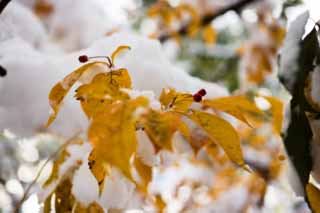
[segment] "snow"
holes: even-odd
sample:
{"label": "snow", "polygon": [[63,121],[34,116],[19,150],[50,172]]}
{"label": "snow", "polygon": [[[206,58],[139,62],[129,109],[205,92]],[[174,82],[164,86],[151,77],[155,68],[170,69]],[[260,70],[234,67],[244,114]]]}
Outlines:
{"label": "snow", "polygon": [[[133,81],[133,89],[138,90],[154,91],[155,96],[159,96],[163,88],[171,86],[180,91],[195,93],[200,88],[206,88],[208,98],[223,96],[228,94],[227,90],[223,87],[213,83],[209,83],[190,76],[180,68],[174,66],[167,58],[162,51],[160,43],[132,33],[124,32],[98,40],[90,48],[69,54],[53,55],[49,55],[38,51],[25,41],[19,38],[15,38],[4,41],[0,43],[0,62],[8,71],[8,75],[4,78],[0,78],[0,91],[3,95],[0,101],[0,129],[6,128],[20,135],[28,135],[32,134],[37,130],[42,129],[49,115],[50,110],[47,97],[51,88],[57,82],[73,70],[80,66],[77,57],[84,54],[92,56],[99,55],[109,55],[120,45],[127,45],[131,46],[131,50],[126,53],[119,56],[116,60],[117,67],[124,67],[128,69]],[[84,130],[88,123],[86,118],[79,105],[76,101],[71,98],[74,94],[72,89],[65,101],[60,113],[50,129],[54,133],[69,136],[80,130]]]}
{"label": "snow", "polygon": [[135,194],[134,192],[135,188],[134,184],[122,175],[117,169],[113,168],[112,169],[110,175],[106,177],[103,190],[100,198],[98,201],[99,204],[106,209],[114,208],[117,209],[127,209],[128,205],[129,205],[131,200]]}
{"label": "snow", "polygon": [[279,74],[284,78],[285,82],[287,82],[289,88],[292,89],[295,79],[291,76],[296,76],[295,73],[298,72],[298,63],[297,65],[300,48],[299,46],[302,38],[305,32],[305,26],[307,22],[309,17],[309,13],[308,12],[304,12],[295,19],[291,24],[286,35],[285,39],[280,55],[280,63]]}
{"label": "snow", "polygon": [[[88,143],[83,143],[82,145],[74,144],[68,145],[67,150],[70,155],[64,162],[60,165],[58,173],[58,179],[54,180],[51,184],[47,186],[37,193],[40,200],[40,202],[44,202],[47,197],[49,196],[59,183],[62,177],[68,173],[70,169],[76,166],[80,162],[87,162],[88,156],[88,155],[92,149],[91,145]],[[80,166],[81,171],[77,172],[76,181],[80,180],[79,179],[79,173],[87,176],[81,177],[89,181],[87,185],[91,184],[90,187],[94,188],[95,186],[90,176],[86,170]],[[89,195],[88,193],[86,198],[88,199],[90,194],[91,200],[95,198],[95,192],[91,192]],[[83,200],[83,195],[76,194],[76,196]],[[73,189],[75,193],[79,192],[74,189]]]}
{"label": "snow", "polygon": [[72,183],[73,183],[72,189],[72,193],[75,197],[77,201],[81,202],[81,204],[86,206],[97,200],[99,195],[99,187],[97,181],[89,168],[88,163],[89,152],[85,157],[82,164],[79,169],[75,172]]}

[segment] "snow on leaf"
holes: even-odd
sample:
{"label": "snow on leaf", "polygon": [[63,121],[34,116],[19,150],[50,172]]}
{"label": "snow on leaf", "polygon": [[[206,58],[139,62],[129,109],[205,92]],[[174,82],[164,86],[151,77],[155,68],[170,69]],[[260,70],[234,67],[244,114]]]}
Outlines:
{"label": "snow on leaf", "polygon": [[263,112],[253,103],[255,102],[250,101],[248,97],[244,96],[229,96],[231,97],[226,97],[218,98],[210,100],[205,100],[202,102],[203,106],[206,106],[229,114],[233,116],[250,126],[252,125],[248,122],[248,121],[246,116],[253,115],[263,115]]}
{"label": "snow on leaf", "polygon": [[55,85],[51,90],[49,94],[49,99],[50,105],[53,110],[53,112],[50,116],[47,122],[46,126],[48,127],[55,119],[58,113],[64,98],[67,94],[71,88],[81,77],[84,72],[90,71],[90,68],[97,65],[108,65],[107,63],[103,62],[93,62],[84,65],[74,71],[68,75],[60,82]]}
{"label": "snow on leaf", "polygon": [[244,161],[240,143],[240,139],[238,134],[232,125],[223,119],[215,115],[209,113],[196,110],[192,110],[191,113],[187,114],[186,115],[197,124],[207,133],[211,140],[212,140],[221,146],[231,161],[232,161],[240,166],[246,166]]}
{"label": "snow on leaf", "polygon": [[132,176],[130,170],[130,158],[136,151],[137,145],[136,132],[135,134],[136,129],[134,115],[135,110],[139,107],[143,107],[148,104],[148,100],[143,97],[139,97],[133,100],[116,102],[107,106],[103,112],[99,114],[99,116],[94,117],[88,131],[88,139],[93,146],[99,160],[101,158],[103,162],[116,167],[122,171],[125,176],[132,180]]}
{"label": "snow on leaf", "polygon": [[164,109],[171,109],[175,111],[182,112],[186,112],[194,101],[192,95],[187,93],[179,93],[174,90],[175,89],[170,88],[168,89],[163,89],[159,99]]}
{"label": "snow on leaf", "polygon": [[158,112],[153,110],[150,110],[143,116],[142,121],[143,125],[146,133],[152,142],[153,142],[157,149],[166,149],[172,151],[172,139],[174,134],[177,130],[178,125],[177,125],[180,121],[178,116],[175,114],[171,112]]}
{"label": "snow on leaf", "polygon": [[311,208],[314,213],[320,213],[320,192],[319,188],[315,187],[313,184],[309,183],[306,186],[307,198],[308,196],[309,203]]}

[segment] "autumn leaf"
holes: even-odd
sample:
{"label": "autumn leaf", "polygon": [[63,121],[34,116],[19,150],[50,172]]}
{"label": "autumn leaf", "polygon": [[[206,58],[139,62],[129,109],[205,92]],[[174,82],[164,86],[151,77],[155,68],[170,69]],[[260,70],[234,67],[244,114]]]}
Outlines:
{"label": "autumn leaf", "polygon": [[104,62],[93,62],[84,65],[74,71],[68,75],[60,82],[55,85],[51,90],[49,94],[49,101],[50,105],[53,110],[53,112],[50,116],[47,122],[46,126],[48,127],[55,119],[58,113],[64,98],[67,94],[71,88],[81,77],[84,72],[90,71],[90,67],[91,68],[95,66],[100,65],[108,66],[108,64]]}
{"label": "autumn leaf", "polygon": [[243,154],[241,149],[240,140],[239,136],[236,131],[230,123],[219,117],[215,115],[209,113],[196,110],[192,110],[191,113],[185,114],[203,129],[213,141],[221,146],[231,161],[232,161],[240,166],[244,167],[245,163],[243,158]]}
{"label": "autumn leaf", "polygon": [[67,178],[60,183],[59,184],[55,190],[55,212],[70,212],[72,209],[75,202],[75,199],[71,192],[72,187],[72,183],[70,179],[68,178]]}
{"label": "autumn leaf", "polygon": [[161,104],[162,104],[163,109],[172,109],[173,111],[182,112],[186,112],[194,101],[192,95],[187,93],[179,93],[174,90],[175,89],[169,88],[167,89],[163,89],[159,99]]}
{"label": "autumn leaf", "polygon": [[107,166],[109,165],[106,165],[101,157],[96,150],[92,150],[89,156],[88,161],[89,168],[96,179],[98,183],[99,187],[99,193],[101,194],[102,191],[104,187],[104,183],[107,172]]}
{"label": "autumn leaf", "polygon": [[209,26],[204,27],[202,31],[202,35],[203,39],[204,40],[206,44],[211,45],[215,44],[217,39],[217,34],[215,30],[212,26],[208,25]]}
{"label": "autumn leaf", "polygon": [[281,133],[283,118],[284,115],[283,110],[283,102],[278,99],[273,97],[267,96],[261,96],[264,98],[269,102],[271,106],[270,110],[272,114],[272,124],[274,129],[277,134],[279,134]]}
{"label": "autumn leaf", "polygon": [[112,53],[111,58],[112,64],[116,63],[115,62],[115,59],[119,54],[125,50],[129,50],[131,49],[130,46],[127,46],[123,45],[123,46],[116,47],[118,48]]}
{"label": "autumn leaf", "polygon": [[[54,160],[52,169],[50,175],[46,181],[44,182],[43,187],[44,188],[50,185],[51,183],[59,178],[59,174],[60,166],[70,157],[70,153],[68,152],[67,147],[72,144],[76,144],[80,145],[84,143],[83,142],[80,138],[76,137],[72,137],[63,144],[57,151],[59,154],[58,158]],[[56,152],[55,154],[57,154]]]}
{"label": "autumn leaf", "polygon": [[172,139],[174,134],[177,130],[178,126],[177,125],[180,121],[179,122],[179,118],[176,114],[169,112],[160,112],[153,110],[149,110],[142,118],[141,122],[142,122],[144,129],[146,133],[157,149],[166,149],[172,151]]}
{"label": "autumn leaf", "polygon": [[76,91],[75,97],[80,100],[83,111],[85,112],[88,118],[90,118],[104,110],[106,106],[116,100],[129,100],[129,95],[121,90],[122,88],[131,89],[131,80],[127,70],[125,69],[118,69],[120,70],[115,70],[105,73],[100,73],[95,76],[91,82],[91,83],[80,86]]}
{"label": "autumn leaf", "polygon": [[149,166],[142,162],[142,160],[137,156],[135,156],[134,163],[134,165],[141,179],[141,183],[137,185],[139,185],[141,190],[145,193],[149,192],[148,191],[148,186],[152,179],[152,167]]}
{"label": "autumn leaf", "polygon": [[252,126],[251,125],[247,119],[247,115],[249,117],[255,116],[256,117],[262,116],[264,114],[255,104],[255,103],[245,96],[232,96],[228,97],[225,97],[202,101],[203,106],[212,108],[212,109],[220,111],[227,113],[231,115],[250,126]]}
{"label": "autumn leaf", "polygon": [[159,195],[156,195],[154,199],[155,201],[155,205],[159,212],[162,213],[166,207],[166,204],[163,200],[161,196],[162,195],[157,194]]}
{"label": "autumn leaf", "polygon": [[307,197],[309,201],[310,206],[313,212],[316,213],[320,213],[320,192],[319,188],[315,187],[313,184],[309,183],[306,186]]}
{"label": "autumn leaf", "polygon": [[108,105],[104,111],[97,116],[93,118],[88,131],[88,138],[97,154],[97,158],[108,164],[116,167],[127,177],[132,180],[133,180],[130,169],[130,158],[136,151],[137,145],[135,120],[134,115],[135,110],[139,107],[146,107],[149,101],[143,97],[138,97],[137,99],[126,101],[121,101]]}

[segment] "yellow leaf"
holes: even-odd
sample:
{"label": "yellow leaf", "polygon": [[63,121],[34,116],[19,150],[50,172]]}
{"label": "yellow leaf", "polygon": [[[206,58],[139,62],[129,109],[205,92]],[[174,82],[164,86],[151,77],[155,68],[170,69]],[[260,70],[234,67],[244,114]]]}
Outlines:
{"label": "yellow leaf", "polygon": [[108,64],[104,62],[92,62],[94,63],[89,63],[82,66],[74,71],[68,75],[60,82],[55,85],[51,90],[49,96],[49,101],[50,105],[53,110],[53,112],[50,116],[47,122],[46,126],[48,127],[55,119],[58,113],[64,98],[67,94],[71,88],[81,77],[84,72],[90,71],[90,68],[97,65],[104,65],[108,66]]}
{"label": "yellow leaf", "polygon": [[313,184],[309,183],[308,183],[306,187],[307,196],[312,210],[315,213],[320,213],[320,192],[319,188],[315,187]]}
{"label": "yellow leaf", "polygon": [[262,111],[255,105],[253,101],[250,101],[248,97],[244,96],[229,96],[231,97],[226,97],[218,98],[210,100],[204,100],[202,103],[203,105],[229,114],[233,116],[250,126],[251,126],[246,117],[246,116],[251,117],[253,116],[258,117],[263,115],[263,111]]}
{"label": "yellow leaf", "polygon": [[89,168],[96,179],[98,183],[99,187],[99,193],[101,193],[104,186],[104,183],[107,172],[107,166],[104,162],[100,155],[98,154],[96,150],[92,150],[92,151],[89,156],[88,161]]}
{"label": "yellow leaf", "polygon": [[195,110],[192,110],[190,114],[185,114],[192,120],[201,127],[203,128],[210,138],[212,140],[223,148],[229,159],[240,166],[244,167],[245,163],[243,158],[243,154],[241,149],[240,140],[239,136],[233,126],[229,123],[223,119],[217,116],[208,113]]}
{"label": "yellow leaf", "polygon": [[101,73],[96,75],[91,82],[91,83],[80,86],[76,91],[76,98],[81,101],[81,105],[83,110],[89,118],[93,117],[95,115],[104,110],[106,106],[116,100],[129,100],[129,95],[121,90],[121,88],[127,88],[127,89],[131,88],[131,80],[127,70],[125,69],[120,69],[118,70],[111,71],[107,73]]}
{"label": "yellow leaf", "polygon": [[111,58],[112,63],[114,64],[116,56],[120,54],[120,53],[125,50],[129,50],[132,49],[128,46],[123,46],[125,45],[121,46],[120,46],[112,53]]}
{"label": "yellow leaf", "polygon": [[155,198],[155,205],[159,211],[161,213],[163,212],[166,207],[166,203],[164,202],[161,196],[162,195],[156,195]]}
{"label": "yellow leaf", "polygon": [[149,166],[143,163],[141,159],[139,157],[135,156],[134,164],[137,171],[141,179],[141,184],[139,184],[141,189],[144,193],[147,193],[148,189],[148,185],[152,179],[152,167]]}
{"label": "yellow leaf", "polygon": [[283,102],[280,100],[276,98],[267,96],[263,96],[263,98],[264,98],[270,103],[271,107],[270,109],[272,114],[272,121],[273,127],[276,133],[279,134],[281,133],[283,118]]}
{"label": "yellow leaf", "polygon": [[133,181],[131,174],[130,167],[130,158],[136,151],[137,145],[136,132],[134,113],[137,107],[144,107],[148,104],[148,100],[143,97],[138,97],[137,99],[126,101],[121,101],[108,105],[104,111],[97,116],[93,118],[88,131],[88,138],[94,149],[99,159],[102,159],[106,163],[119,169],[126,176]]}
{"label": "yellow leaf", "polygon": [[170,88],[168,89],[163,89],[161,94],[160,97],[160,101],[164,109],[171,109],[178,112],[186,112],[194,101],[192,95],[187,93],[177,93],[174,89]]}
{"label": "yellow leaf", "polygon": [[203,40],[207,43],[205,44],[211,45],[216,43],[217,35],[215,29],[211,26],[209,25],[205,27],[202,32]]}
{"label": "yellow leaf", "polygon": [[170,112],[158,112],[153,110],[149,110],[143,117],[141,122],[142,122],[145,131],[150,139],[156,146],[157,149],[162,148],[172,151],[172,139],[174,134],[177,130],[177,123],[179,122],[179,118],[177,115]]}

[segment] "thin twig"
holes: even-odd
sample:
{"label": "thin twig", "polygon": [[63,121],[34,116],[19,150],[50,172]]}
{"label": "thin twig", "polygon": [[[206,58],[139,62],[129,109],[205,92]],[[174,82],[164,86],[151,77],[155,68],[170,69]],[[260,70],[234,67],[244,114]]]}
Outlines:
{"label": "thin twig", "polygon": [[[211,21],[220,16],[224,14],[229,11],[239,11],[249,4],[260,1],[264,1],[262,0],[240,0],[235,3],[221,9],[211,14],[208,14],[202,17],[201,22],[201,26],[205,26],[211,23]],[[187,34],[189,26],[189,24],[186,24],[186,25],[180,28],[177,32],[177,34],[182,35],[183,35]],[[172,37],[171,36],[170,34],[164,34],[159,37],[160,42],[164,42]]]}
{"label": "thin twig", "polygon": [[9,3],[11,0],[1,0],[0,3],[0,15],[2,12]]}
{"label": "thin twig", "polygon": [[69,139],[63,144],[47,159],[38,172],[36,176],[32,182],[29,185],[25,191],[22,197],[18,203],[17,204],[15,208],[14,213],[19,213],[19,210],[21,206],[26,199],[32,187],[36,182],[42,173],[43,170],[50,161],[52,160],[63,150],[72,142],[78,137],[79,133],[78,133]]}

